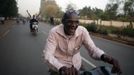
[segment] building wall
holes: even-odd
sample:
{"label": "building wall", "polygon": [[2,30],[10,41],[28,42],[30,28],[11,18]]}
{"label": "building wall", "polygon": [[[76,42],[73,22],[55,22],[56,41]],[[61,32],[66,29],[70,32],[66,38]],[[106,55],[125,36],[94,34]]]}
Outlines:
{"label": "building wall", "polygon": [[[114,21],[103,21],[105,20],[102,21],[98,20],[98,24],[101,25],[108,26],[121,27],[126,27],[131,23],[129,22]],[[82,23],[91,23],[95,21],[91,20],[84,20],[80,19],[79,21]],[[97,24],[97,21],[94,22]],[[133,24],[134,25],[134,21]],[[134,26],[132,27],[134,28]]]}

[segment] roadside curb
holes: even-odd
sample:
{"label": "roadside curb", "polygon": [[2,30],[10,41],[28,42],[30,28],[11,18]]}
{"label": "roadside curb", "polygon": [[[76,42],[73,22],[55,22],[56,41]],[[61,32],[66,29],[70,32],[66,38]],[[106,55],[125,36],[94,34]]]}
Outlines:
{"label": "roadside curb", "polygon": [[117,42],[128,45],[133,46],[134,46],[134,42],[132,41],[123,40],[123,39],[117,37],[113,37],[109,36],[96,33],[89,32],[91,35],[102,38],[113,41]]}

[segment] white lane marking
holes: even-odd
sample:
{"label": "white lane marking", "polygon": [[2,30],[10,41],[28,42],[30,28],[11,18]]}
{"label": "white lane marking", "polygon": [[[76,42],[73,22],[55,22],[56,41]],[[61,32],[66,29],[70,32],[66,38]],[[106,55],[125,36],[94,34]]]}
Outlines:
{"label": "white lane marking", "polygon": [[7,30],[0,38],[1,39],[6,36],[9,32],[11,30]]}
{"label": "white lane marking", "polygon": [[41,32],[44,33],[45,35],[49,34],[47,32],[43,31]]}
{"label": "white lane marking", "polygon": [[96,66],[92,63],[83,57],[81,55],[82,60],[89,64],[90,65],[94,68],[96,68]]}
{"label": "white lane marking", "polygon": [[3,38],[4,37],[8,34],[10,30],[8,30],[3,34]]}

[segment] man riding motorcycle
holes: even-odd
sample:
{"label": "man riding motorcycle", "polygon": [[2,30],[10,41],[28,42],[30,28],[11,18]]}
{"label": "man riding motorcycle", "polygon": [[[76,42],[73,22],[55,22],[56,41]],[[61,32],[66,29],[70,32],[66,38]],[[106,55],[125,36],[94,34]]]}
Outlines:
{"label": "man riding motorcycle", "polygon": [[34,22],[37,22],[38,25],[38,21],[35,16],[34,14],[33,17],[30,21],[30,30],[32,33],[33,29],[32,27]]}
{"label": "man riding motorcycle", "polygon": [[[30,19],[30,30],[32,33],[33,29],[32,27],[35,21],[36,22],[37,22],[38,25],[38,20],[37,19],[40,14],[40,13],[37,15],[33,15],[32,19]],[[29,17],[30,18],[31,18],[31,15],[28,10],[26,12],[28,13]]]}

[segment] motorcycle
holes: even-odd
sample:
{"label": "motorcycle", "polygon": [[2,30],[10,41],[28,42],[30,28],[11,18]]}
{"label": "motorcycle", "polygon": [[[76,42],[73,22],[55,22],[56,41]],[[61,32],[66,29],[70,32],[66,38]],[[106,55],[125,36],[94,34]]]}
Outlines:
{"label": "motorcycle", "polygon": [[32,33],[35,34],[38,32],[38,22],[33,22],[32,29]]}

